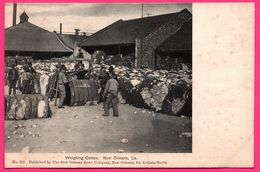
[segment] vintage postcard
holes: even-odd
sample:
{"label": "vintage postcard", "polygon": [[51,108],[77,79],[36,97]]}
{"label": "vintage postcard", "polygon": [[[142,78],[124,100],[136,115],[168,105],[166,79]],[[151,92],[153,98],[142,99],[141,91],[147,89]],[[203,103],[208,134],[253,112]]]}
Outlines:
{"label": "vintage postcard", "polygon": [[254,139],[254,25],[254,3],[162,3],[158,4],[138,3],[95,4],[91,3],[5,3],[4,54],[4,93],[5,109],[4,120],[5,168],[166,168],[189,167],[253,167],[254,151],[253,147]]}

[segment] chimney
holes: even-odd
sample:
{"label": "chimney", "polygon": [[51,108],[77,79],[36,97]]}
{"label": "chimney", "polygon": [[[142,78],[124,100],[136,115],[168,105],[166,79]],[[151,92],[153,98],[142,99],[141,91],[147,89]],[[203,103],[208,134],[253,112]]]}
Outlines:
{"label": "chimney", "polygon": [[78,37],[80,29],[75,29],[75,35],[77,35]]}
{"label": "chimney", "polygon": [[143,13],[144,11],[143,6],[143,2],[141,5],[141,18],[143,18]]}
{"label": "chimney", "polygon": [[62,23],[60,23],[60,34],[62,34]]}
{"label": "chimney", "polygon": [[14,3],[13,6],[13,26],[17,25],[16,24],[16,20],[17,10],[17,3]]}

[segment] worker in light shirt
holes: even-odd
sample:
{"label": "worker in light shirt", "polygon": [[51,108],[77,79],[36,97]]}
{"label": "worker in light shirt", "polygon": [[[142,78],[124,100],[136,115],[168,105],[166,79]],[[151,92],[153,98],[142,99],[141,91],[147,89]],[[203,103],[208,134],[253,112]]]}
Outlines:
{"label": "worker in light shirt", "polygon": [[30,94],[30,81],[33,77],[31,73],[29,72],[29,68],[26,66],[24,66],[24,72],[22,72],[21,76],[20,74],[21,79],[22,89],[22,94]]}
{"label": "worker in light shirt", "polygon": [[110,79],[107,81],[103,95],[105,101],[104,104],[104,115],[102,116],[109,116],[109,106],[111,103],[113,110],[113,116],[117,117],[119,116],[118,111],[118,90],[119,84],[115,78],[115,75],[114,75],[110,73],[109,75]]}

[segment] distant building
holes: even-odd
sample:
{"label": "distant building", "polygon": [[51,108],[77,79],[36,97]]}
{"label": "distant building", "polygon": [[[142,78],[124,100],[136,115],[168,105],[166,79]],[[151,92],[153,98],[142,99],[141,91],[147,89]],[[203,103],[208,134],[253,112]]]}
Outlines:
{"label": "distant building", "polygon": [[192,54],[192,14],[186,9],[179,12],[167,14],[124,21],[120,20],[106,27],[92,35],[80,43],[81,47],[91,54],[97,50],[101,50],[110,55],[122,54],[124,55],[131,54],[135,54],[135,64],[137,67],[146,66],[150,68],[165,68],[169,69],[175,62],[191,64]]}
{"label": "distant building", "polygon": [[[54,32],[59,39],[59,40],[63,42],[63,44],[64,44],[70,48],[74,50],[74,51],[70,57],[72,57],[72,58],[77,56],[78,50],[80,49],[79,44],[81,42],[87,38],[89,36],[83,35],[79,35],[78,30],[77,32],[77,28],[75,34],[69,34],[59,33],[59,34],[55,32]],[[91,56],[91,55],[85,51],[83,49],[82,51],[85,58],[89,58],[90,60]]]}
{"label": "distant building", "polygon": [[20,23],[14,26],[5,29],[5,56],[14,56],[18,55],[23,56],[31,56],[35,59],[49,59],[53,57],[58,57],[69,56],[73,53],[73,49],[65,44],[59,39],[55,33],[46,30],[29,22],[29,17],[24,11],[20,17]]}

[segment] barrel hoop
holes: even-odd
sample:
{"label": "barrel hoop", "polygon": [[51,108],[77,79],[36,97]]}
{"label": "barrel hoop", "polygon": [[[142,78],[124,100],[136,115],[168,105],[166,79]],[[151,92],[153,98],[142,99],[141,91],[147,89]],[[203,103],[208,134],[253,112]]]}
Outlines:
{"label": "barrel hoop", "polygon": [[92,103],[93,99],[93,96],[94,94],[92,90],[93,89],[93,85],[91,81],[89,79],[88,83],[89,81],[89,86],[90,86],[88,90],[89,92],[89,101],[91,101]]}
{"label": "barrel hoop", "polygon": [[74,89],[75,91],[74,86],[74,81],[72,81],[72,84],[70,86],[71,93],[70,98],[70,106],[73,106],[75,102],[75,93]]}
{"label": "barrel hoop", "polygon": [[79,98],[80,92],[79,91],[78,84],[77,80],[74,80],[75,86],[74,84],[75,98],[75,104],[73,105],[78,105],[80,100],[80,96]]}
{"label": "barrel hoop", "polygon": [[86,102],[85,101],[85,87],[84,86],[85,84],[83,80],[79,80],[81,84],[80,88],[79,86],[80,90],[80,102],[83,106]]}
{"label": "barrel hoop", "polygon": [[90,87],[88,83],[88,81],[84,81],[84,87],[85,85],[84,90],[84,99],[85,105],[89,100],[89,92],[88,91]]}

